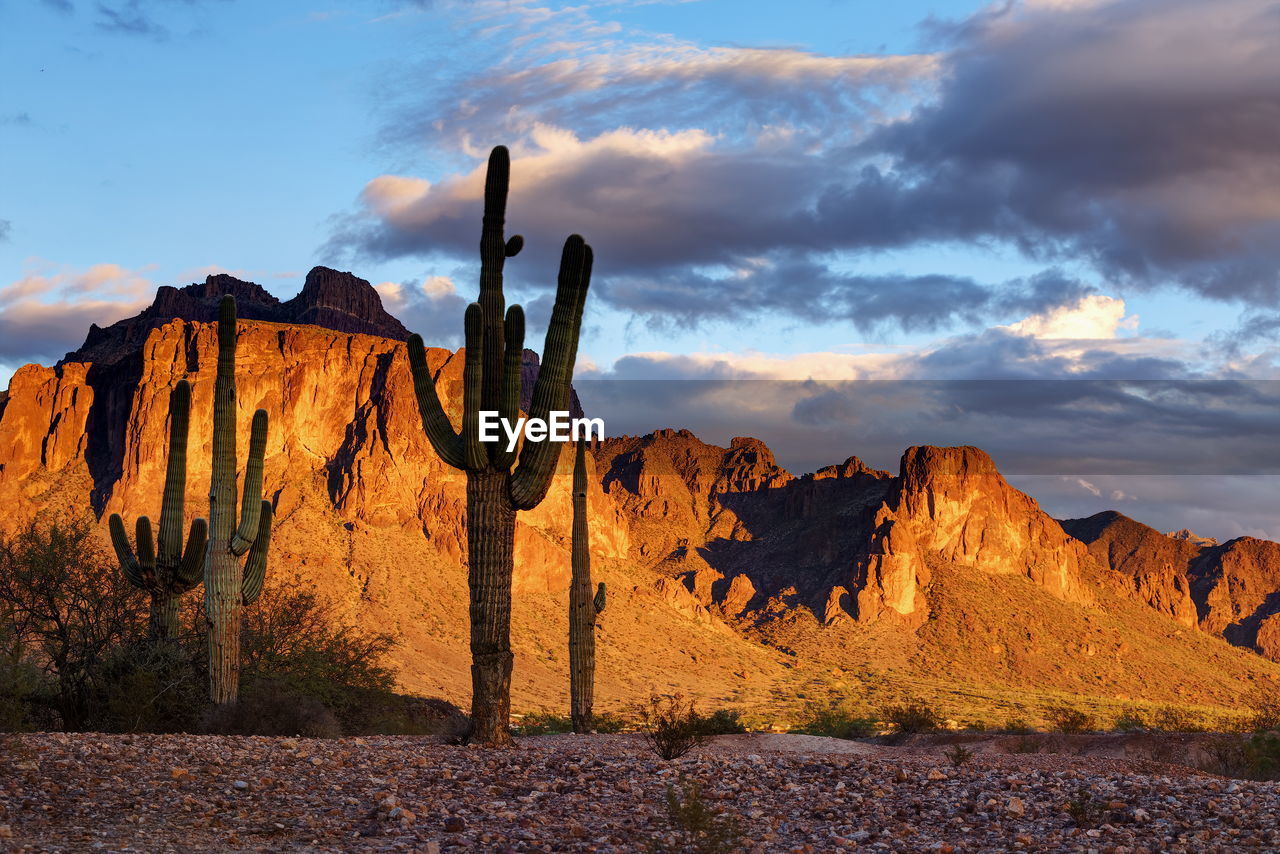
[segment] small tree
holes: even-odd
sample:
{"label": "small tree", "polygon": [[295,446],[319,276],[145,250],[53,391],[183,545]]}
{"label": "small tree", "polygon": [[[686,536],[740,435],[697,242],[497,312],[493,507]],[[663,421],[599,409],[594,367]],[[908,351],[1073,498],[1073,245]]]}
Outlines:
{"label": "small tree", "polygon": [[114,569],[111,558],[96,540],[89,519],[54,519],[50,521],[34,520],[10,536],[0,536],[0,613],[7,622],[8,639],[29,649],[30,658],[46,675],[50,693],[37,698],[57,712],[67,730],[83,730],[93,723],[95,691],[99,690],[104,664],[115,649],[145,630],[146,612],[140,595],[122,581]]}

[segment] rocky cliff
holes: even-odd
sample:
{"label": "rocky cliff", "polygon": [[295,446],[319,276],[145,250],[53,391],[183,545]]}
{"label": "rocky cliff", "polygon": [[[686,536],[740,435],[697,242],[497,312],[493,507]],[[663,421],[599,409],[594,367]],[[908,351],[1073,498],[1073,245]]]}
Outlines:
{"label": "rocky cliff", "polygon": [[[591,494],[593,566],[612,591],[600,632],[600,698],[606,709],[660,689],[769,705],[795,698],[797,673],[832,691],[843,683],[830,675],[856,669],[993,687],[1033,684],[1039,689],[1228,702],[1238,680],[1276,680],[1280,667],[1230,648],[1220,638],[1279,656],[1280,545],[1245,539],[1210,548],[1163,535],[1118,516],[1058,523],[1001,477],[991,459],[977,448],[908,448],[895,476],[853,458],[800,477],[785,470],[760,440],[741,437],[720,448],[679,429],[645,436],[608,439],[594,449]],[[341,603],[350,617],[400,634],[401,681],[414,690],[461,698],[467,686],[464,480],[436,459],[422,433],[398,327],[378,336],[341,326],[379,323],[380,304],[341,274],[316,268],[299,296],[283,304],[250,283],[213,276],[202,286],[164,290],[143,315],[91,334],[84,349],[56,366],[20,368],[0,402],[0,526],[10,527],[43,512],[156,514],[162,482],[168,393],[179,379],[191,380],[193,393],[188,506],[197,513],[207,494],[215,342],[205,303],[230,291],[268,316],[241,320],[238,373],[242,431],[259,406],[271,415],[265,484],[278,518],[270,584],[313,584]],[[547,500],[517,528],[515,636],[517,707],[557,706],[564,693],[570,503],[567,455]],[[458,353],[433,348],[427,352],[447,410],[458,418],[462,361]]]}

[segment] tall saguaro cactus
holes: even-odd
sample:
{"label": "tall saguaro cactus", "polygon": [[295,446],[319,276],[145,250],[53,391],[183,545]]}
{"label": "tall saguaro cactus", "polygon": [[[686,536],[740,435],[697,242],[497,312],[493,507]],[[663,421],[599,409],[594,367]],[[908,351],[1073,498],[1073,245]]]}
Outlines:
{"label": "tall saguaro cactus", "polygon": [[[479,411],[495,411],[513,423],[519,414],[525,319],[520,305],[504,306],[503,271],[506,258],[516,255],[524,243],[519,235],[504,239],[504,223],[510,171],[509,151],[500,145],[491,151],[485,184],[479,301],[468,306],[464,319],[465,343],[463,414],[460,432],[455,432],[440,402],[420,335],[409,338],[408,355],[424,429],[436,453],[449,465],[466,471],[467,499],[468,578],[470,602],[474,737],[483,744],[509,744],[510,688],[513,658],[510,641],[514,536],[517,511],[533,508],[546,496],[560,454],[558,442],[526,442],[518,451],[507,451],[505,442],[481,443],[478,434]],[[592,251],[579,235],[566,239],[561,258],[557,292],[529,412],[531,418],[547,418],[551,411],[567,411],[582,314],[591,274]]]}
{"label": "tall saguaro cactus", "polygon": [[575,733],[588,733],[592,727],[595,666],[595,636],[596,618],[604,610],[606,602],[606,585],[601,582],[592,598],[587,507],[587,478],[585,460],[585,439],[577,442],[573,472],[571,568],[571,580],[569,604],[569,655],[572,727]]}
{"label": "tall saguaro cactus", "polygon": [[150,594],[149,637],[154,640],[175,638],[179,631],[179,607],[181,596],[198,585],[202,578],[202,566],[207,534],[207,521],[199,517],[192,522],[184,551],[183,539],[187,463],[186,459],[191,395],[189,383],[182,379],[171,392],[169,404],[170,426],[167,464],[160,519],[158,540],[153,539],[151,520],[146,516],[139,517],[136,523],[136,555],[130,543],[122,517],[114,513],[109,520],[110,536],[123,573],[130,583]]}
{"label": "tall saguaro cactus", "polygon": [[[215,385],[210,494],[209,534],[204,564],[205,600],[208,635],[211,700],[220,704],[236,702],[239,687],[241,606],[254,604],[261,592],[266,569],[272,519],[272,504],[261,499],[268,416],[265,410],[258,409],[253,417],[239,523],[237,527],[237,459],[235,362],[237,339],[235,299],[230,294],[221,299],[217,332],[219,350]],[[239,558],[249,552],[243,568]]]}

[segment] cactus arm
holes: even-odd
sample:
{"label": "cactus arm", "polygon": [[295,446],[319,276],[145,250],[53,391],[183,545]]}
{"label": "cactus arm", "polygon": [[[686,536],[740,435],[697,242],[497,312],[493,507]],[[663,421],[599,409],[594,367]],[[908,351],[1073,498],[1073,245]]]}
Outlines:
{"label": "cactus arm", "polygon": [[[525,326],[523,309],[519,304],[508,308],[504,328],[504,368],[502,405],[500,409],[500,416],[513,424],[519,416],[522,381],[523,351]],[[516,457],[516,448],[508,452],[505,441],[491,445],[490,457],[495,469],[502,471],[509,470]]]}
{"label": "cactus arm", "polygon": [[135,539],[138,565],[146,589],[154,589],[156,579],[156,557],[152,526],[148,516],[140,516],[137,521],[135,527]]}
{"label": "cactus arm", "polygon": [[243,555],[255,541],[259,523],[263,478],[263,468],[268,425],[268,413],[260,408],[255,413],[252,423],[249,453],[246,469],[241,506],[241,521],[231,543],[231,552],[237,556]]}
{"label": "cactus arm", "polygon": [[504,237],[505,216],[510,174],[510,157],[506,146],[497,146],[491,151],[486,172],[482,232],[479,246],[481,259],[480,290],[478,301],[483,310],[483,348],[485,357],[482,364],[482,391],[478,402],[484,410],[500,410],[502,394],[502,376],[505,305],[503,289],[503,273],[509,244]]}
{"label": "cactus arm", "polygon": [[607,603],[606,583],[600,581],[593,602],[594,609],[597,615],[604,611]]}
{"label": "cactus arm", "polygon": [[488,451],[479,439],[479,415],[481,404],[485,355],[486,351],[484,309],[476,302],[467,307],[464,320],[465,336],[464,390],[462,433],[467,470],[481,470],[488,465]]}
{"label": "cactus arm", "polygon": [[[571,235],[563,247],[557,294],[544,346],[544,356],[534,388],[529,417],[546,419],[552,410],[567,410],[575,358],[573,345],[577,338],[590,272],[590,249],[579,235]],[[519,510],[530,509],[540,503],[548,491],[561,449],[557,442],[526,442],[520,452],[519,465],[512,477],[511,488],[512,503]]]}
{"label": "cactus arm", "polygon": [[252,605],[259,597],[263,587],[267,565],[273,514],[271,501],[263,500],[260,506],[260,520],[256,537],[245,564],[242,585],[242,597],[245,605]]}
{"label": "cactus arm", "polygon": [[170,426],[167,465],[159,524],[158,547],[158,560],[160,568],[168,570],[178,565],[181,558],[182,532],[184,525],[188,435],[191,397],[190,386],[186,380],[180,380],[171,393],[169,404]]}
{"label": "cactus arm", "polygon": [[109,529],[112,543],[122,571],[129,583],[138,588],[145,589],[145,584],[139,564],[128,538],[122,517],[118,514],[112,514],[109,520]]}
{"label": "cactus arm", "polygon": [[466,469],[462,438],[453,430],[451,423],[440,402],[434,380],[426,361],[422,337],[414,333],[408,340],[407,349],[414,389],[424,430],[435,452],[446,464],[459,469]]}
{"label": "cactus arm", "polygon": [[174,590],[184,592],[197,586],[202,581],[204,554],[207,542],[207,521],[203,518],[197,518],[192,522],[185,550],[180,561],[173,571],[172,586]]}

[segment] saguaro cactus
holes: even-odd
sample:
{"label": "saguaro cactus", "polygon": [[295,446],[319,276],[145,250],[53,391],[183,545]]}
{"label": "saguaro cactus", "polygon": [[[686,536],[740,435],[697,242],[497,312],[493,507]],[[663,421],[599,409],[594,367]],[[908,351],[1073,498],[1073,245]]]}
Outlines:
{"label": "saguaro cactus", "polygon": [[569,616],[569,655],[572,725],[575,733],[589,732],[592,726],[595,665],[595,629],[597,616],[604,610],[606,602],[606,585],[601,582],[592,598],[587,507],[587,479],[585,459],[585,439],[577,442],[573,475],[573,503]]}
{"label": "saguaro cactus", "polygon": [[[209,523],[210,528],[204,564],[205,600],[208,635],[211,700],[220,704],[235,702],[239,688],[241,608],[256,601],[262,589],[266,569],[272,519],[272,503],[261,499],[264,458],[268,418],[265,410],[258,409],[253,417],[238,528],[236,524],[237,501],[235,360],[237,340],[235,299],[228,294],[221,300],[217,333],[219,348],[215,388]],[[249,552],[243,568],[239,558]]]}
{"label": "saguaro cactus", "polygon": [[198,518],[192,522],[184,552],[183,545],[184,513],[186,482],[186,462],[191,394],[189,383],[183,379],[172,390],[169,403],[170,425],[166,473],[161,510],[158,541],[153,539],[151,520],[146,516],[139,517],[136,523],[137,555],[130,543],[123,520],[118,513],[109,518],[110,536],[124,576],[132,584],[150,594],[149,637],[154,640],[175,638],[179,631],[178,610],[181,596],[200,584],[207,533],[206,519]]}
{"label": "saguaro cactus", "polygon": [[[510,686],[513,657],[510,646],[511,593],[516,512],[537,506],[547,494],[561,448],[557,442],[526,442],[518,451],[507,451],[506,442],[480,443],[478,432],[479,411],[495,411],[513,423],[520,413],[524,312],[518,304],[505,309],[503,274],[505,259],[516,255],[524,243],[519,235],[504,239],[504,221],[510,169],[508,150],[500,145],[490,153],[485,187],[479,301],[468,306],[464,319],[465,343],[463,415],[460,433],[455,431],[441,405],[420,335],[408,340],[408,355],[424,429],[436,453],[449,465],[466,471],[468,562],[472,666],[472,716],[476,740],[492,745],[509,744]],[[551,411],[568,411],[579,330],[592,267],[592,251],[579,235],[571,235],[564,244],[555,299],[540,369],[533,391],[529,417],[546,419]]]}

